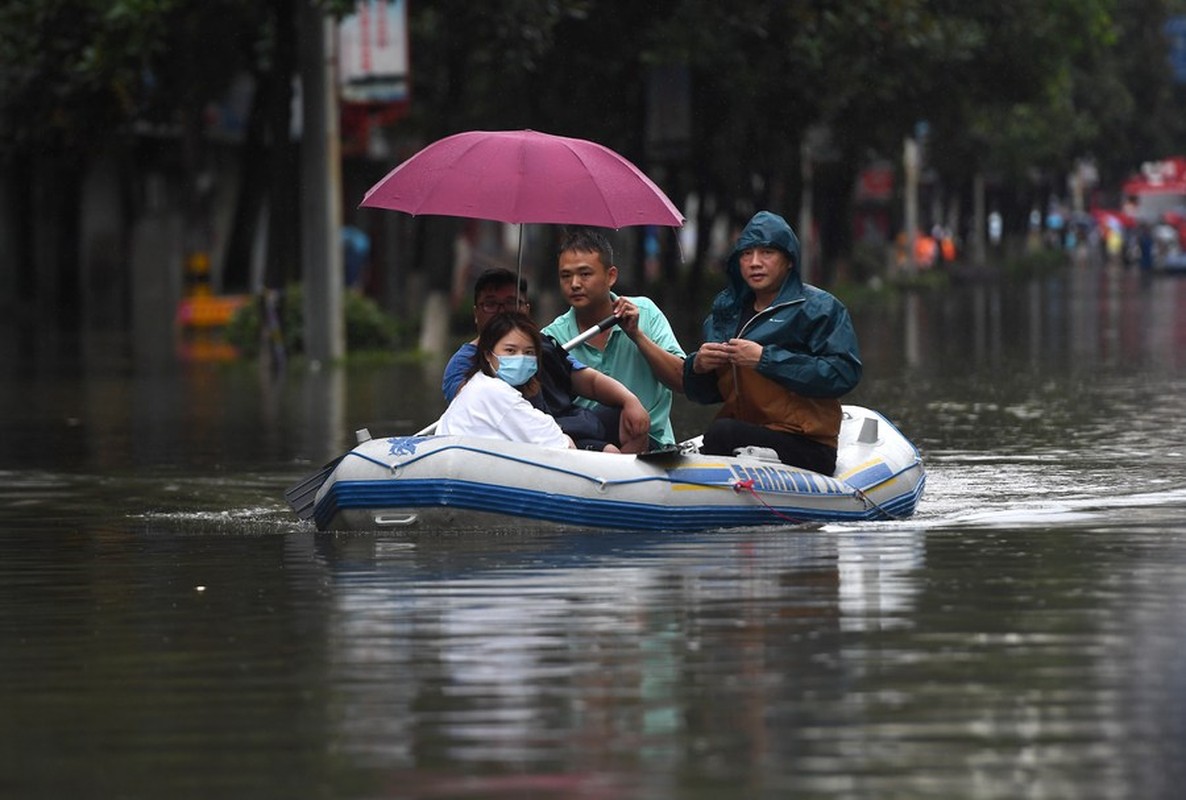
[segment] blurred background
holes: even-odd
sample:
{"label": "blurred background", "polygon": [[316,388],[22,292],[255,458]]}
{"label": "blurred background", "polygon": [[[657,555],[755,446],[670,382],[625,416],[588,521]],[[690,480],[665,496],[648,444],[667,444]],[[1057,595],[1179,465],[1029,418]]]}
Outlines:
{"label": "blurred background", "polygon": [[357,208],[367,188],[421,147],[460,130],[528,128],[596,141],[628,157],[659,185],[688,219],[683,229],[627,228],[614,233],[623,288],[655,297],[690,338],[718,280],[720,258],[738,228],[756,209],[772,209],[790,220],[804,241],[806,277],[844,296],[925,282],[937,286],[1093,257],[1146,269],[1178,269],[1186,170],[1182,104],[1186,74],[1186,3],[1169,0],[1057,0],[947,3],[856,0],[844,4],[617,0],[366,1],[252,0],[8,0],[0,10],[0,319],[5,353],[97,353],[141,368],[262,353],[277,363],[302,351],[321,361],[364,349],[439,353],[470,330],[469,289],[475,272],[492,265],[514,266],[520,237],[541,320],[556,307],[552,271],[557,230]]}
{"label": "blurred background", "polygon": [[[3,0],[0,24],[0,797],[29,798],[784,798],[1178,798],[1186,778],[1186,468],[1186,284],[1180,234],[1186,197],[1186,0],[633,0],[368,0]],[[530,129],[605,144],[641,168],[687,217],[683,227],[611,230],[623,289],[656,299],[686,349],[694,348],[732,236],[757,209],[782,213],[801,235],[806,278],[838,295],[852,312],[866,369],[849,402],[882,410],[922,451],[927,491],[911,520],[655,535],[610,530],[319,534],[291,513],[283,492],[370,431],[377,437],[418,431],[441,413],[443,357],[472,334],[471,280],[482,268],[523,264],[537,320],[556,312],[555,228],[359,208],[367,189],[421,148],[459,131]],[[671,413],[678,439],[701,432],[716,409],[677,396]]]}

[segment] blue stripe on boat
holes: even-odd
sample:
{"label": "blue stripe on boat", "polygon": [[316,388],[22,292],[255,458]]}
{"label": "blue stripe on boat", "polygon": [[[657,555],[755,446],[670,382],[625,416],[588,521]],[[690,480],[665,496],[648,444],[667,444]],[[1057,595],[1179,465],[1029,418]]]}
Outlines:
{"label": "blue stripe on boat", "polygon": [[[590,527],[611,527],[636,530],[688,531],[727,527],[768,525],[821,519],[819,511],[777,504],[776,513],[762,504],[727,506],[682,505],[677,507],[562,495],[526,489],[435,478],[406,480],[350,481],[335,483],[316,508],[315,518],[319,526],[326,526],[338,512],[353,509],[408,509],[447,507],[488,512]],[[831,521],[886,519],[884,511],[894,515],[897,508],[912,508],[913,499],[908,494],[901,503],[896,501],[856,512],[829,511],[826,516]]]}
{"label": "blue stripe on boat", "polygon": [[735,480],[734,471],[729,467],[724,465],[719,467],[679,467],[668,470],[667,475],[672,482],[680,482],[696,484],[709,484],[731,485]]}
{"label": "blue stripe on boat", "polygon": [[847,477],[847,483],[858,488],[865,489],[879,484],[893,477],[893,473],[890,467],[883,462],[879,462]]}

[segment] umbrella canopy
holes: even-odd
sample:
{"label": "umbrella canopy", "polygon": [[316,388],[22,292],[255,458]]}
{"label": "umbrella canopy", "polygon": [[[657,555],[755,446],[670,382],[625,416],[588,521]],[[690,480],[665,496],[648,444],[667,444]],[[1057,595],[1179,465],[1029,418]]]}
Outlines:
{"label": "umbrella canopy", "polygon": [[474,131],[456,134],[429,145],[391,171],[367,192],[360,206],[396,210],[415,215],[434,214],[518,223],[575,224],[614,228],[639,225],[682,226],[684,218],[667,197],[644,173],[615,151],[590,141],[525,130],[517,131]]}

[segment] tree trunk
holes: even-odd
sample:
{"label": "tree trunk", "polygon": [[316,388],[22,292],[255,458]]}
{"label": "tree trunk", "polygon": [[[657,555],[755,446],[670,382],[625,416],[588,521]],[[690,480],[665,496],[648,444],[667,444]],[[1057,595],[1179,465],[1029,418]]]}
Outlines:
{"label": "tree trunk", "polygon": [[267,265],[265,271],[265,287],[282,290],[296,272],[299,256],[299,184],[297,179],[299,163],[291,135],[292,80],[298,66],[297,51],[296,5],[294,0],[273,0],[272,7],[277,32],[274,64],[268,79],[271,85],[269,93],[268,126],[270,137],[268,187],[269,223]]}
{"label": "tree trunk", "polygon": [[34,275],[34,305],[39,319],[56,321],[58,330],[77,331],[80,315],[78,239],[79,225],[79,196],[75,184],[81,167],[71,159],[47,157],[36,159],[31,189],[33,214],[32,262],[27,265]]}
{"label": "tree trunk", "polygon": [[332,25],[320,9],[306,5],[303,9],[302,41],[303,131],[301,146],[301,175],[304,192],[299,230],[302,235],[305,352],[312,361],[335,362],[345,355],[343,312],[344,277],[341,238],[341,159],[336,96],[335,51]]}
{"label": "tree trunk", "polygon": [[251,286],[251,272],[252,254],[267,190],[266,151],[264,145],[265,114],[264,110],[267,105],[266,82],[258,74],[255,78],[256,89],[248,116],[244,139],[239,155],[239,182],[232,222],[224,257],[223,281],[224,289],[229,292],[242,292],[256,288]]}

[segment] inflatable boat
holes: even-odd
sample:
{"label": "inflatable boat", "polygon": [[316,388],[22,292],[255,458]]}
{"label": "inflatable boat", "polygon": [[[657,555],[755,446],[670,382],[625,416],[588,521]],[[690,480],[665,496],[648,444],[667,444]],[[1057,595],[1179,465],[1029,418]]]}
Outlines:
{"label": "inflatable boat", "polygon": [[843,521],[903,519],[913,515],[925,486],[925,472],[919,450],[881,414],[859,406],[844,406],[836,473],[830,476],[782,464],[770,450],[746,447],[731,458],[699,454],[696,440],[666,451],[635,455],[544,448],[528,444],[472,437],[421,435],[373,438],[360,430],[358,446],[291,488],[285,495],[299,517],[313,520],[319,530],[429,529],[434,530],[576,527],[650,531],[688,531]]}

